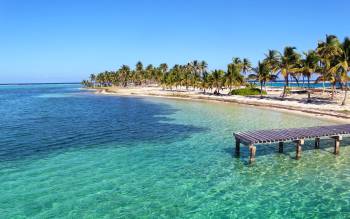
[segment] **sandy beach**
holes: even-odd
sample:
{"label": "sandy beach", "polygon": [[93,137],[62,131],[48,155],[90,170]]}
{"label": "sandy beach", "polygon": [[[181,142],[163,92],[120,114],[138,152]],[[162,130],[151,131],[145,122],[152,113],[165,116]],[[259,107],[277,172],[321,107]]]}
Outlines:
{"label": "sandy beach", "polygon": [[320,118],[332,120],[343,123],[350,122],[350,105],[341,106],[341,102],[343,95],[340,91],[333,100],[329,99],[329,93],[315,92],[311,95],[312,103],[307,103],[307,94],[291,94],[286,97],[285,100],[281,100],[280,96],[281,90],[274,88],[268,89],[268,95],[261,99],[260,96],[247,96],[227,95],[228,90],[223,90],[220,95],[214,95],[209,91],[205,93],[201,90],[197,90],[181,88],[175,90],[165,89],[155,86],[151,86],[147,87],[131,87],[123,88],[119,87],[97,88],[94,89],[96,94],[105,95],[132,96],[150,96],[168,98],[172,98],[192,100],[211,101],[219,101],[243,104],[266,108],[293,113],[303,114],[315,117],[316,118]]}

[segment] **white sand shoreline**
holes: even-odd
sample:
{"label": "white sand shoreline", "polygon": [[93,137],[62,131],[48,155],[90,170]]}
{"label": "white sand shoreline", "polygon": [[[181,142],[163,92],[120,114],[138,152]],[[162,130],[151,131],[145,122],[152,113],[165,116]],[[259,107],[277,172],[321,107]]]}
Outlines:
{"label": "white sand shoreline", "polygon": [[178,99],[196,101],[216,101],[228,103],[242,104],[267,109],[271,109],[288,113],[292,113],[302,115],[311,116],[316,119],[328,120],[339,123],[350,123],[350,114],[345,113],[350,111],[350,106],[341,106],[337,103],[304,103],[293,100],[286,99],[285,101],[270,99],[271,98],[261,99],[258,97],[231,96],[225,95],[219,96],[208,94],[204,94],[198,91],[170,90],[164,90],[159,87],[135,87],[129,88],[109,87],[107,88],[100,88],[88,89],[98,94],[105,95],[128,96],[132,96],[145,97],[149,96],[154,97]]}

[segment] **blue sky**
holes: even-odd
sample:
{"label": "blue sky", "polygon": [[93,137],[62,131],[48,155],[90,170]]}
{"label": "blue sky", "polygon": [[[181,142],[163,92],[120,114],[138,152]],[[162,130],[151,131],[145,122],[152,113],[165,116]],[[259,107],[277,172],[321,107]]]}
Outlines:
{"label": "blue sky", "polygon": [[168,0],[130,0],[126,1],[50,0],[0,0],[0,83],[35,82],[79,82],[91,73],[116,69],[124,63],[133,67],[139,59],[145,64],[151,63],[157,65],[166,61],[170,66],[176,63],[184,63],[195,59],[208,61],[210,69],[225,68],[234,56],[250,58],[254,64],[263,57],[268,49],[282,50],[284,46],[295,45],[300,52],[315,47],[318,40],[322,40],[326,34],[335,34],[342,39],[346,36],[350,36],[350,18],[347,10],[350,6],[350,1],[344,0],[323,1],[323,0],[264,1],[252,0],[239,1],[229,0]]}

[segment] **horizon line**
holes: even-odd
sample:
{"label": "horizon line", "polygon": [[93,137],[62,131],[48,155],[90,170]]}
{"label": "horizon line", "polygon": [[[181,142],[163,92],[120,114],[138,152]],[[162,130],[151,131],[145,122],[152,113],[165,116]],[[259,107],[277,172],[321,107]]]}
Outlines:
{"label": "horizon line", "polygon": [[0,83],[0,86],[7,85],[36,85],[51,84],[80,84],[80,82],[23,82],[23,83],[21,82],[19,83]]}

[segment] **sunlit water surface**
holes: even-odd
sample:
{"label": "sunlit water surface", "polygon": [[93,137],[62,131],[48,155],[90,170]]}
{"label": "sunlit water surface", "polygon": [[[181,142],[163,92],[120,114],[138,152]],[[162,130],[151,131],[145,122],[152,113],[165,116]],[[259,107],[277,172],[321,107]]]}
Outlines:
{"label": "sunlit water surface", "polygon": [[[332,124],[315,118],[232,104],[148,98],[122,97],[94,95],[86,91],[80,90],[78,85],[30,85],[24,86],[0,86],[0,177],[0,218],[49,218],[53,217],[76,218],[191,218],[211,217],[216,218],[261,218],[350,217],[350,147],[341,147],[340,156],[336,157],[332,154],[332,141],[322,141],[321,150],[313,150],[313,142],[306,142],[301,161],[294,160],[294,144],[287,144],[284,155],[276,153],[276,145],[257,146],[257,156],[255,165],[247,165],[248,150],[243,146],[241,158],[232,157],[233,145],[232,132],[255,129],[296,127]],[[341,145],[346,146],[350,142],[346,140]]]}

